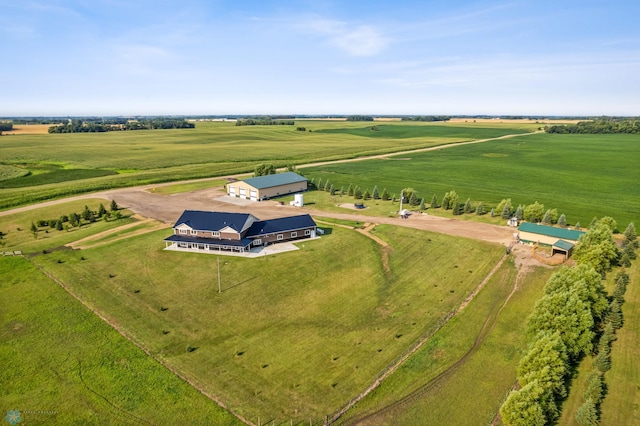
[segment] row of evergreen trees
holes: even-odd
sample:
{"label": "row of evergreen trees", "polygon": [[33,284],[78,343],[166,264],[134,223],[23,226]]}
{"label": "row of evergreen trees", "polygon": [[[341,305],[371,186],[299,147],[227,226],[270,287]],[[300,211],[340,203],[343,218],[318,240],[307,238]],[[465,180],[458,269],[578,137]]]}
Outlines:
{"label": "row of evergreen trees", "polygon": [[92,210],[86,205],[81,213],[72,212],[70,215],[63,215],[56,219],[42,219],[32,222],[30,230],[35,239],[42,228],[51,228],[61,231],[73,227],[81,228],[84,224],[95,222],[98,220],[120,219],[122,216],[120,209],[115,200],[112,199],[109,212],[101,202],[97,211]]}
{"label": "row of evergreen trees", "polygon": [[[502,420],[506,425],[537,425],[554,424],[560,413],[560,405],[567,395],[567,389],[574,369],[585,355],[594,356],[594,368],[590,375],[583,395],[584,403],[576,412],[576,421],[581,425],[597,425],[599,421],[599,406],[604,396],[604,373],[611,368],[610,349],[615,338],[615,331],[623,325],[621,307],[629,277],[623,269],[617,272],[615,289],[611,297],[606,294],[602,281],[606,273],[614,265],[621,263],[621,254],[612,236],[612,218],[601,218],[580,239],[574,253],[575,267],[565,267],[551,276],[544,288],[544,295],[536,304],[533,311],[527,320],[527,334],[531,343],[525,356],[521,359],[517,374],[519,389],[511,392],[500,409]],[[635,260],[638,243],[634,224],[630,223],[624,234],[623,249]]]}

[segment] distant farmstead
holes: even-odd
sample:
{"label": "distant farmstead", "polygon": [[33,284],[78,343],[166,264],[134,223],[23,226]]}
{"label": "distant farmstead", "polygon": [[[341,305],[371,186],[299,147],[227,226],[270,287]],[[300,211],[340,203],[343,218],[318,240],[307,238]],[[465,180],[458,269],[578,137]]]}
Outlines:
{"label": "distant farmstead", "polygon": [[165,239],[165,249],[191,251],[200,251],[212,253],[223,251],[241,253],[245,253],[256,247],[284,242],[316,237],[316,225],[311,216],[307,214],[268,220],[261,220],[250,214],[186,210],[175,223],[173,235]]}
{"label": "distant farmstead", "polygon": [[252,178],[227,184],[227,194],[230,196],[257,201],[264,200],[284,195],[307,191],[307,179],[293,172],[280,173]]}

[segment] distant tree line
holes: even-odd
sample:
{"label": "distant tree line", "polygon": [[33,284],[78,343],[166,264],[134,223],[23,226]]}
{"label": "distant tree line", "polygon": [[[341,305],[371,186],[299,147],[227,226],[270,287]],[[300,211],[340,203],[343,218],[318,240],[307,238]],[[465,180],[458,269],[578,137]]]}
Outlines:
{"label": "distant tree line", "polygon": [[274,120],[270,118],[256,119],[251,118],[247,119],[237,119],[235,126],[243,126],[264,125],[294,125],[296,121],[292,120]]}
{"label": "distant tree line", "polygon": [[131,121],[124,119],[110,119],[97,121],[73,119],[68,123],[55,126],[51,126],[48,130],[49,133],[87,133],[117,131],[142,130],[157,129],[177,129],[194,128],[195,124],[182,119],[148,119],[136,121]]}
{"label": "distant tree line", "polygon": [[640,133],[640,119],[635,118],[631,119],[600,119],[592,121],[581,121],[575,124],[570,124],[545,126],[546,133],[567,134],[613,134],[617,133],[630,134],[636,134]]}
{"label": "distant tree line", "polygon": [[427,116],[416,116],[404,117],[403,116],[402,121],[417,121],[428,122],[443,121],[447,121],[451,119],[451,116],[437,116],[429,115]]}
{"label": "distant tree line", "polygon": [[352,115],[346,117],[346,121],[374,121],[374,119],[372,116],[358,115]]}
{"label": "distant tree line", "polygon": [[9,122],[0,122],[0,135],[2,135],[2,132],[7,131],[11,131],[13,128],[13,124]]}

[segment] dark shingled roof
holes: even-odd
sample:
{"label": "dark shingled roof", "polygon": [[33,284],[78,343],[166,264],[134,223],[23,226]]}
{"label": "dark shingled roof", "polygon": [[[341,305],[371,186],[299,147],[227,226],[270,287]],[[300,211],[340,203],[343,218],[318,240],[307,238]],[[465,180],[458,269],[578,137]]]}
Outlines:
{"label": "dark shingled roof", "polygon": [[266,220],[253,223],[246,235],[248,237],[254,237],[271,234],[313,227],[317,226],[309,214],[299,215],[300,216],[285,217],[277,219]]}
{"label": "dark shingled roof", "polygon": [[257,189],[261,189],[307,181],[307,179],[293,172],[284,172],[286,173],[281,173],[245,179],[242,181]]}
{"label": "dark shingled roof", "polygon": [[184,223],[193,229],[203,231],[219,231],[227,226],[240,233],[246,227],[247,223],[250,219],[257,220],[252,214],[240,213],[212,212],[203,211],[185,210],[175,224],[174,228]]}

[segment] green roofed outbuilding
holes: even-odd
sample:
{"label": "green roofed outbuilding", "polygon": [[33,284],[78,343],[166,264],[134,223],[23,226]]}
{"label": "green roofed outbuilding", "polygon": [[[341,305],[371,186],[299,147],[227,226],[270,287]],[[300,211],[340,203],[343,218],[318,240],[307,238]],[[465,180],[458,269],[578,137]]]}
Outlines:
{"label": "green roofed outbuilding", "polygon": [[234,197],[258,201],[264,200],[272,198],[307,191],[307,179],[293,172],[281,173],[257,177],[234,182],[227,184],[227,194]]}
{"label": "green roofed outbuilding", "polygon": [[527,243],[535,243],[552,247],[553,253],[562,253],[568,258],[579,239],[585,232],[581,231],[532,223],[528,222],[523,222],[518,229],[518,237],[520,241]]}

